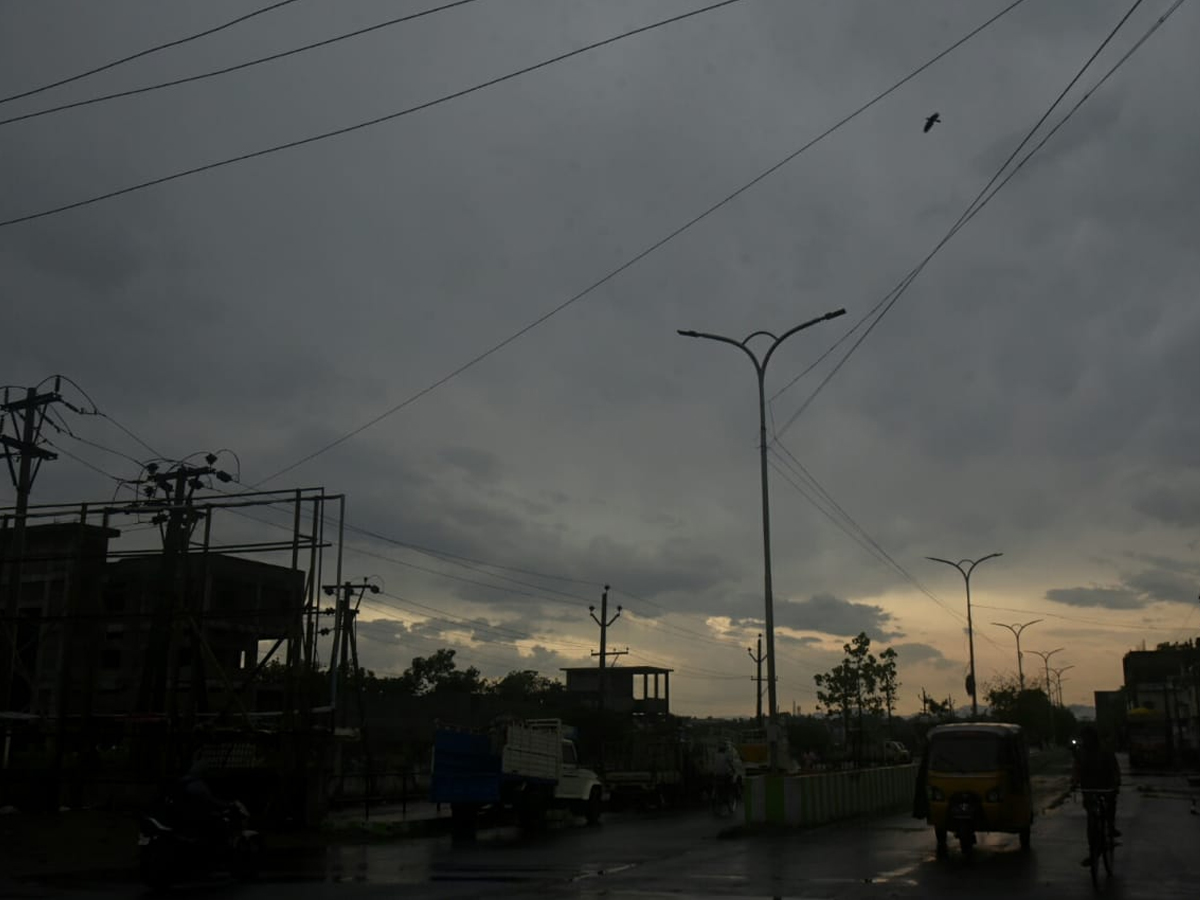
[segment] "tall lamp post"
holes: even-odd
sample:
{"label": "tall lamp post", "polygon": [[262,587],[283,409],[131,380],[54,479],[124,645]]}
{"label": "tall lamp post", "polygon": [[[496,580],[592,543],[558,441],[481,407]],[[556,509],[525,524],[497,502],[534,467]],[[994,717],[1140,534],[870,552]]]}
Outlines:
{"label": "tall lamp post", "polygon": [[[771,555],[766,426],[766,405],[764,384],[766,367],[777,348],[789,337],[809,327],[845,314],[845,309],[838,309],[794,327],[777,337],[769,331],[757,331],[738,341],[725,336],[688,330],[677,330],[681,336],[706,339],[728,344],[738,348],[749,357],[754,366],[757,378],[760,427],[760,452],[763,536],[764,550],[764,587],[766,650],[768,690],[768,740],[770,768],[774,771],[779,771],[778,734],[778,719]],[[771,338],[772,343],[760,360],[747,344],[759,335]]]}
{"label": "tall lamp post", "polygon": [[1065,706],[1062,687],[1063,673],[1075,667],[1073,664],[1059,668],[1055,668],[1051,670],[1054,674],[1056,679],[1056,684],[1058,705],[1061,709]]}
{"label": "tall lamp post", "polygon": [[1029,651],[1043,658],[1045,669],[1045,679],[1046,693],[1050,715],[1050,729],[1049,733],[1052,744],[1057,743],[1056,736],[1056,729],[1054,711],[1054,703],[1051,689],[1050,676],[1049,658],[1057,652],[1061,652],[1064,648],[1060,647],[1050,651]]}
{"label": "tall lamp post", "polygon": [[[965,559],[955,562],[941,558],[925,557],[929,560],[942,563],[957,569],[963,577],[966,587],[966,595],[968,619],[969,659],[970,670],[968,678],[967,689],[971,696],[972,706],[972,718],[977,718],[978,714],[977,705],[977,693],[976,674],[973,639],[973,627],[970,588],[970,576],[976,566],[989,559],[1003,556],[999,551],[975,560]],[[967,568],[963,568],[964,564],[969,564]]]}
{"label": "tall lamp post", "polygon": [[1008,624],[996,622],[991,623],[991,624],[1008,629],[1014,634],[1016,641],[1019,681],[1020,690],[1024,691],[1024,683],[1022,653],[1020,646],[1020,636],[1022,631],[1033,624],[1036,624],[1045,620],[1039,619],[1021,624]]}
{"label": "tall lamp post", "polygon": [[1050,651],[1045,651],[1031,650],[1030,652],[1040,656],[1043,660],[1045,668],[1045,681],[1047,698],[1053,702],[1053,698],[1051,686],[1050,675],[1049,658],[1058,652],[1061,652],[1064,648],[1060,647]]}

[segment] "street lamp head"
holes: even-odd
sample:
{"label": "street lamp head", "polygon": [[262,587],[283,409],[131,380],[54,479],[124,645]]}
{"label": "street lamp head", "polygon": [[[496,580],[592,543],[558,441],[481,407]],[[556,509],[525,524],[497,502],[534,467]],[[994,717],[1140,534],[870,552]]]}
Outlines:
{"label": "street lamp head", "polygon": [[698,337],[699,333],[693,330],[688,330],[678,329],[677,333],[682,336],[693,337]]}

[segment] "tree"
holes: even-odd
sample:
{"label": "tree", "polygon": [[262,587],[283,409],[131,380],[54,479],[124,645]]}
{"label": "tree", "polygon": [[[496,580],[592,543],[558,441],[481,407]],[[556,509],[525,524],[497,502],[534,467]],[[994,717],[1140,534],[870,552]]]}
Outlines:
{"label": "tree", "polygon": [[1020,725],[1035,741],[1048,741],[1055,722],[1056,714],[1053,705],[1043,689],[1039,687],[1021,689],[1019,677],[1012,673],[996,677],[985,685],[984,697],[990,709],[991,717],[996,720]]}
{"label": "tree", "polygon": [[526,699],[544,702],[555,699],[565,693],[565,685],[561,682],[541,675],[535,670],[513,670],[503,677],[496,680],[487,686],[487,692],[510,701]]}
{"label": "tree", "polygon": [[882,706],[879,694],[879,662],[870,651],[870,638],[863,631],[844,647],[845,656],[842,662],[827,673],[813,676],[817,686],[818,705],[825,709],[827,717],[841,717],[845,732],[850,735],[852,716],[857,722],[856,736],[853,743],[856,763],[861,764],[864,714],[881,711]]}
{"label": "tree", "polygon": [[454,659],[456,650],[443,647],[430,656],[413,658],[411,665],[398,679],[401,691],[416,696],[437,693],[480,693],[486,685],[478,669],[472,666],[460,671]]}
{"label": "tree", "polygon": [[877,669],[877,681],[887,718],[888,735],[892,735],[892,721],[896,703],[896,696],[900,685],[897,672],[897,663],[898,653],[892,648],[888,648],[880,654]]}

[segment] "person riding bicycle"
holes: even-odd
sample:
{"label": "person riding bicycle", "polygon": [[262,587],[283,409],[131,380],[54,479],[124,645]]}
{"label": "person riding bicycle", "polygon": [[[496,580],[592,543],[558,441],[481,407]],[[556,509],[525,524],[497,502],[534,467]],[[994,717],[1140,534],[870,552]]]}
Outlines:
{"label": "person riding bicycle", "polygon": [[[1073,785],[1085,790],[1106,790],[1106,815],[1109,831],[1113,838],[1120,837],[1121,833],[1115,826],[1117,798],[1121,783],[1121,775],[1115,753],[1101,745],[1099,735],[1094,726],[1085,725],[1081,730],[1073,767]],[[1080,864],[1087,866],[1091,864],[1090,854]]]}

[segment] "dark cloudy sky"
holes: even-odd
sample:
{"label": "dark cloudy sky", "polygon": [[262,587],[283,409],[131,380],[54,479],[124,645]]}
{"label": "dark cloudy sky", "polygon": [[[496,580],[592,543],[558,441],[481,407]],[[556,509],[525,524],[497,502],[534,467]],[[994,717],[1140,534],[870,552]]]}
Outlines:
{"label": "dark cloudy sky", "polygon": [[[59,371],[79,382],[102,409],[168,457],[231,447],[253,485],[383,413],[610,273],[809,141],[1001,9],[1005,2],[744,0],[381,125],[0,230],[0,383],[28,385]],[[385,586],[361,625],[364,663],[391,672],[443,645],[487,673],[588,664],[598,633],[586,610],[607,581],[626,610],[609,635],[631,663],[673,666],[674,708],[688,714],[752,709],[750,647],[764,615],[754,372],[736,349],[677,336],[680,327],[736,336],[784,329],[842,306],[848,315],[792,337],[770,362],[768,390],[774,395],[834,344],[933,248],[1131,4],[1026,1],[982,34],[680,236],[465,373],[269,485],[347,492],[349,521],[392,538],[514,569],[469,568],[350,533],[346,574],[380,576]],[[1068,703],[1121,683],[1120,654],[1138,645],[1199,634],[1200,303],[1199,9],[1186,2],[937,256],[790,428],[789,423],[859,333],[773,401],[772,487],[780,704],[812,709],[812,679],[860,629],[899,652],[903,711],[913,710],[920,688],[963,704],[967,649],[962,578],[923,557],[971,558],[1002,550],[972,578],[979,681],[1016,669],[1012,634],[990,623],[1043,619],[1022,637],[1026,649],[1056,649]],[[485,0],[219,78],[0,126],[0,221],[408,108],[620,32],[704,5],[695,0]],[[46,2],[0,4],[0,92],[9,96],[233,18],[266,3]],[[300,0],[211,36],[0,107],[0,118],[235,64],[415,12],[437,3]],[[111,497],[114,483],[67,456],[43,469],[35,495],[42,502]],[[1146,0],[1049,122],[1053,124],[1172,4]],[[856,542],[800,494],[801,464],[869,536]],[[107,420],[72,418],[76,434],[139,459],[148,453]],[[56,444],[119,478],[137,475],[133,461],[54,434]]]}

